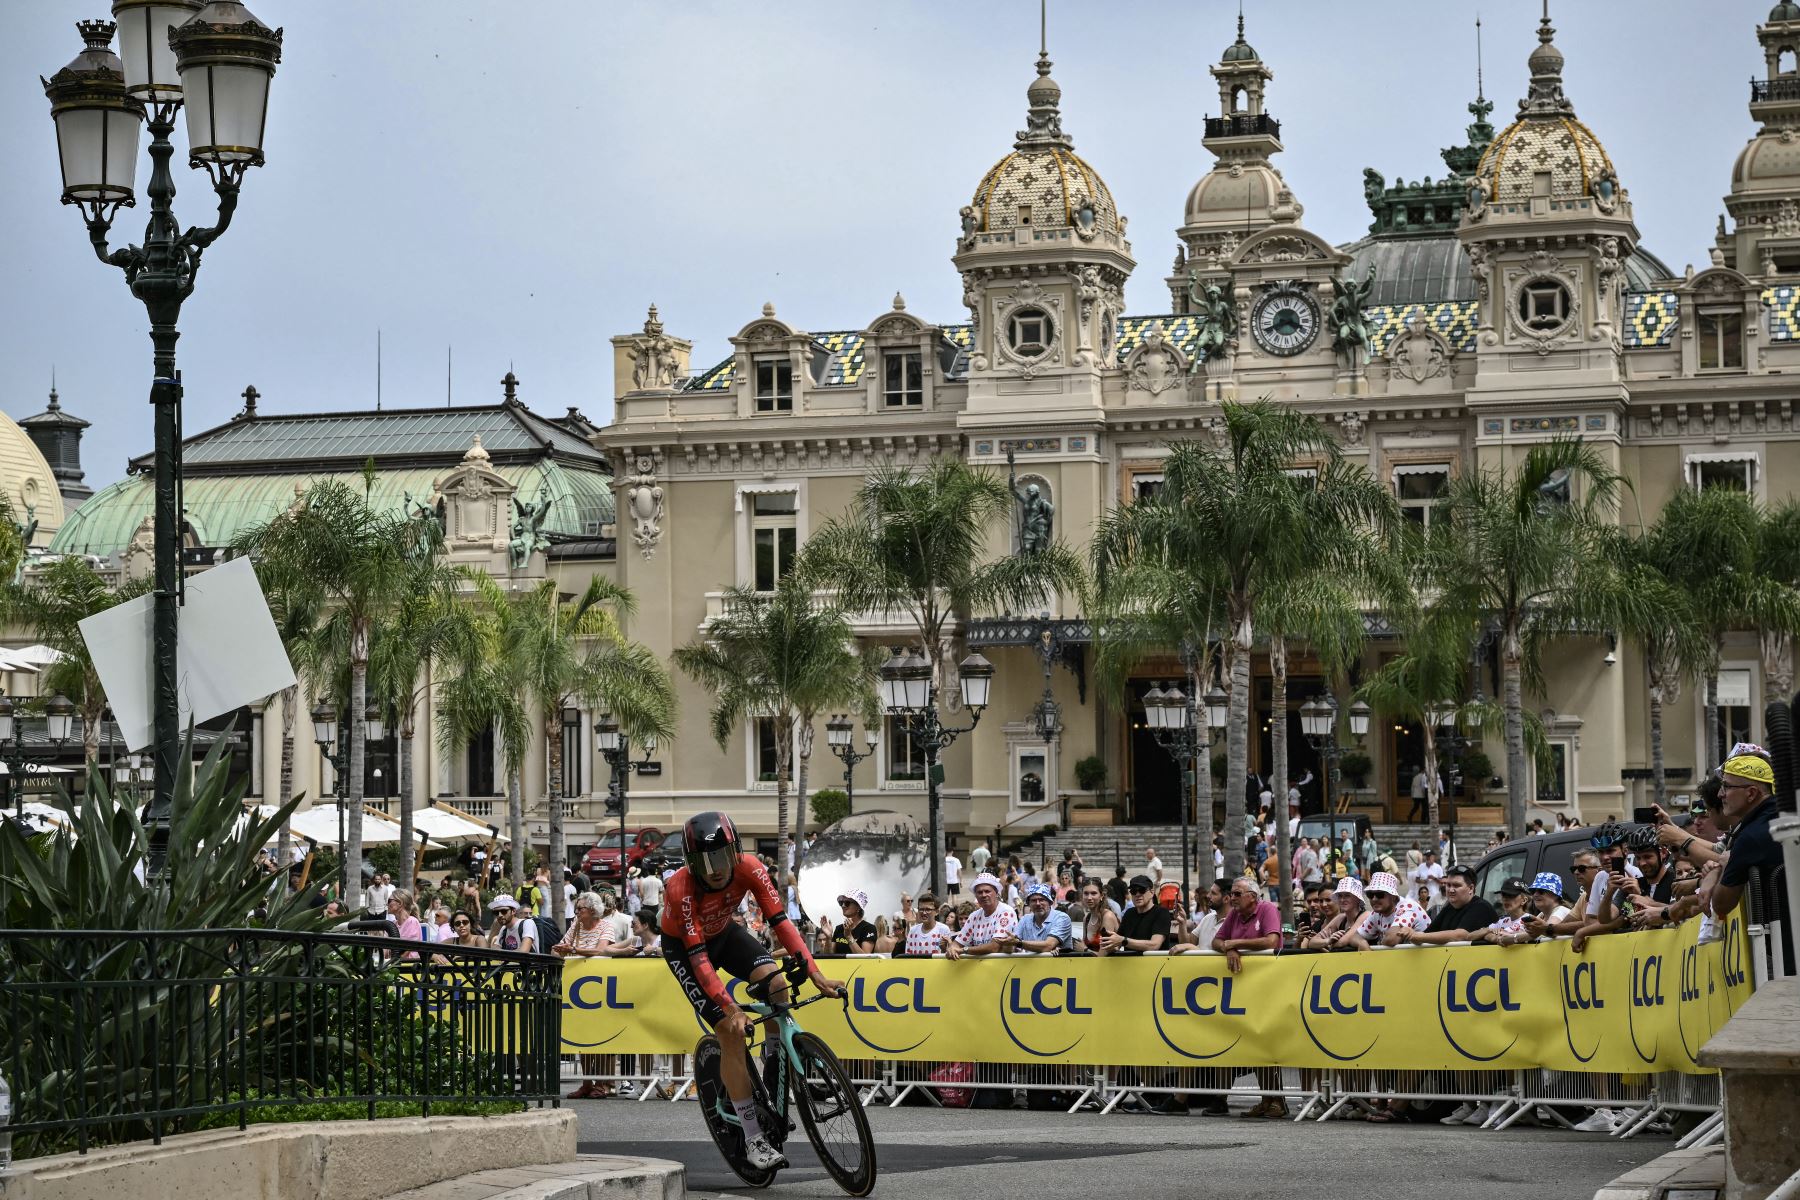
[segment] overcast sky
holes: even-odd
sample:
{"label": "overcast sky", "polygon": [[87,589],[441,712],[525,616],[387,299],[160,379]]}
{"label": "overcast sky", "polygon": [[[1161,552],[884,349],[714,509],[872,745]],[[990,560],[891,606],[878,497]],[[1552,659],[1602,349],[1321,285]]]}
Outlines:
{"label": "overcast sky", "polygon": [[[697,366],[726,357],[726,339],[771,299],[782,317],[811,331],[865,327],[898,290],[928,320],[965,320],[950,256],[960,208],[1021,126],[1038,36],[1036,0],[696,0],[381,0],[250,0],[258,17],[287,31],[270,105],[266,167],[250,172],[232,228],[211,250],[180,324],[188,432],[229,419],[250,383],[268,412],[372,406],[380,328],[387,406],[444,405],[447,348],[454,348],[453,402],[493,402],[510,364],[530,405],[549,415],[575,405],[599,421],[611,411],[611,335],[636,329],[655,300],[670,333],[694,340]],[[1487,92],[1503,125],[1525,89],[1539,0],[1247,0],[1248,38],[1276,74],[1268,98],[1287,147],[1278,160],[1314,231],[1341,244],[1367,229],[1360,173],[1442,178],[1441,147],[1461,142],[1475,88],[1477,7],[1484,23]],[[0,54],[0,377],[9,414],[40,411],[54,367],[65,408],[93,421],[83,453],[90,485],[118,480],[128,457],[150,449],[147,318],[116,270],[93,259],[74,208],[61,208],[53,131],[39,82],[81,49],[73,22],[106,12],[105,0],[9,0]],[[1552,10],[1576,112],[1606,144],[1633,199],[1644,243],[1674,267],[1705,260],[1734,157],[1751,133],[1745,80],[1764,73],[1754,30],[1771,0],[1554,0]],[[1235,0],[1050,1],[1049,38],[1066,128],[1128,215],[1138,268],[1126,291],[1129,312],[1167,311],[1164,285],[1187,192],[1210,165],[1198,131],[1219,102],[1206,68],[1234,38]],[[210,224],[211,192],[176,156],[182,224]],[[115,243],[142,239],[144,208],[121,212]]]}

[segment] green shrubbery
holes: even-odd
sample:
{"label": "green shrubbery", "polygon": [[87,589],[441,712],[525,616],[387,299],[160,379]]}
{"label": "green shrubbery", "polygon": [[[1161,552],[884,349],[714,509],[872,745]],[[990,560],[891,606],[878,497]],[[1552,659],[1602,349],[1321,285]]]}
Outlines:
{"label": "green shrubbery", "polygon": [[245,928],[321,933],[333,920],[256,863],[293,806],[263,818],[242,804],[242,786],[229,786],[221,742],[176,793],[166,873],[151,879],[146,869],[147,834],[135,811],[137,794],[115,796],[103,771],[91,769],[79,812],[64,798],[65,826],[31,838],[16,824],[0,821],[0,927],[11,932],[0,938],[0,1067],[10,1083],[15,1124],[52,1124],[51,1132],[16,1137],[14,1151],[23,1158],[76,1147],[75,1117],[101,1118],[86,1134],[91,1145],[149,1137],[149,1113],[188,1109],[213,1110],[163,1121],[164,1133],[237,1122],[237,1096],[268,1097],[252,1120],[367,1115],[367,1104],[339,1104],[333,1096],[450,1096],[481,1105],[514,1089],[505,1059],[475,1053],[457,1025],[423,1012],[418,993],[400,977],[417,963],[378,957],[370,948],[235,934]]}

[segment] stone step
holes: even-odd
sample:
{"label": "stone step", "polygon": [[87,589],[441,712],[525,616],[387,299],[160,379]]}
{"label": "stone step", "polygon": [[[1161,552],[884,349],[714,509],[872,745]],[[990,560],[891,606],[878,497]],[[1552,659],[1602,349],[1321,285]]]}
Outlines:
{"label": "stone step", "polygon": [[667,1160],[601,1155],[579,1155],[571,1162],[486,1170],[390,1195],[386,1200],[603,1200],[685,1200],[685,1167]]}

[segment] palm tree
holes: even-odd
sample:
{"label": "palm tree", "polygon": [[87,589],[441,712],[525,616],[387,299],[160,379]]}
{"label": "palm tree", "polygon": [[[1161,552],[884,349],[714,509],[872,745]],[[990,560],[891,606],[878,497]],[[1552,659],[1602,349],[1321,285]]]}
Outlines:
{"label": "palm tree", "polygon": [[[1146,554],[1178,565],[1199,592],[1215,591],[1224,610],[1224,645],[1230,707],[1227,735],[1226,808],[1228,829],[1242,829],[1246,799],[1237,785],[1248,773],[1251,659],[1265,594],[1314,568],[1353,581],[1364,566],[1363,530],[1390,527],[1397,510],[1392,495],[1363,470],[1345,463],[1331,434],[1316,418],[1265,402],[1223,405],[1223,434],[1218,442],[1173,442],[1164,463],[1164,482],[1153,503],[1130,505],[1101,518],[1094,544],[1095,573],[1103,595],[1109,588],[1106,576]],[[1226,837],[1225,872],[1235,879],[1244,867],[1243,839]],[[1306,471],[1316,471],[1316,486],[1306,486]]]}
{"label": "palm tree", "polygon": [[803,742],[800,807],[805,805],[804,764],[813,720],[820,711],[836,707],[869,710],[875,690],[877,658],[855,651],[854,634],[841,608],[817,600],[796,574],[789,573],[771,593],[740,586],[727,589],[721,612],[693,642],[674,651],[674,663],[712,693],[711,729],[722,750],[737,730],[761,717],[771,720],[775,745],[777,821],[781,833],[799,835],[800,823],[791,824],[788,792],[795,741]]}
{"label": "palm tree", "polygon": [[[1791,588],[1800,588],[1800,500],[1791,499],[1765,512],[1759,528],[1757,574]],[[1791,698],[1794,686],[1793,633],[1783,629],[1760,630],[1768,691],[1778,698]]]}
{"label": "palm tree", "polygon": [[360,887],[366,738],[362,714],[367,706],[370,652],[378,624],[388,618],[407,596],[420,592],[448,591],[458,576],[446,567],[421,569],[412,557],[406,518],[378,511],[369,502],[367,486],[361,496],[341,481],[325,480],[310,486],[302,502],[280,515],[244,530],[234,542],[234,550],[252,555],[266,586],[299,598],[320,613],[324,626],[319,635],[342,649],[349,667],[346,844],[343,848],[345,888]]}
{"label": "palm tree", "polygon": [[113,587],[83,556],[61,556],[33,574],[29,581],[0,588],[0,615],[6,622],[26,626],[37,640],[59,652],[60,659],[46,668],[39,689],[46,694],[60,692],[74,699],[83,721],[82,735],[84,758],[89,764],[97,760],[106,698],[100,677],[79,627],[81,621],[151,589],[151,580],[127,581]]}
{"label": "palm tree", "polygon": [[532,722],[523,700],[526,690],[521,659],[510,652],[517,615],[499,588],[486,576],[475,577],[478,599],[473,608],[473,635],[468,644],[457,647],[446,663],[445,676],[439,687],[437,732],[440,747],[446,751],[459,750],[475,739],[492,733],[500,754],[507,801],[507,827],[511,845],[510,878],[515,893],[524,886],[526,844],[520,778],[529,743]]}
{"label": "palm tree", "polygon": [[[280,639],[296,674],[296,681],[278,694],[282,712],[277,807],[285,810],[292,798],[295,755],[295,729],[301,704],[302,687],[318,678],[323,647],[317,638],[318,616],[311,606],[311,598],[303,594],[292,594],[268,588],[266,594]],[[278,859],[285,867],[291,838],[291,823],[283,821],[278,846]]]}
{"label": "palm tree", "polygon": [[[1271,583],[1260,597],[1259,616],[1268,636],[1271,671],[1271,784],[1277,798],[1274,810],[1280,903],[1285,922],[1291,915],[1292,893],[1290,833],[1285,804],[1290,775],[1288,759],[1288,657],[1290,640],[1299,640],[1310,646],[1329,677],[1341,674],[1359,654],[1367,636],[1361,596],[1342,569],[1366,558],[1360,548],[1346,545],[1341,553],[1322,554],[1321,561],[1339,563],[1338,569],[1304,569]],[[1341,525],[1330,535],[1353,541],[1363,536],[1361,529]]]}
{"label": "palm tree", "polygon": [[[982,613],[1033,611],[1059,589],[1076,593],[1084,580],[1080,561],[1057,540],[1033,552],[987,558],[993,527],[1010,516],[1015,502],[1006,482],[957,458],[940,458],[922,467],[883,466],[863,481],[848,510],[815,532],[800,556],[797,573],[806,584],[835,590],[837,603],[845,612],[874,614],[913,624],[937,692],[956,702],[945,671],[946,627]],[[942,868],[943,850],[936,783],[927,781],[934,872]]]}
{"label": "palm tree", "polygon": [[1523,689],[1541,683],[1540,656],[1545,645],[1572,632],[1638,627],[1648,614],[1641,597],[1633,596],[1606,551],[1606,539],[1623,482],[1594,447],[1578,438],[1560,438],[1532,446],[1515,470],[1479,469],[1452,479],[1440,510],[1449,526],[1449,535],[1427,541],[1424,566],[1427,585],[1439,589],[1449,610],[1478,614],[1498,627],[1507,760],[1508,826],[1514,837],[1524,835],[1527,800],[1527,761]]}
{"label": "palm tree", "polygon": [[1650,750],[1654,802],[1665,805],[1667,797],[1663,715],[1667,705],[1678,699],[1684,679],[1704,677],[1712,658],[1712,642],[1701,624],[1690,594],[1675,583],[1663,558],[1671,543],[1654,528],[1647,531],[1621,531],[1611,539],[1612,555],[1625,580],[1625,586],[1642,598],[1642,606],[1627,614],[1617,633],[1642,648],[1646,675]]}
{"label": "palm tree", "polygon": [[532,591],[509,598],[510,654],[518,660],[523,704],[536,707],[547,749],[549,858],[552,864],[552,917],[560,926],[565,919],[560,874],[567,864],[562,805],[562,708],[573,700],[610,711],[623,729],[639,741],[650,736],[666,741],[674,736],[677,706],[672,680],[664,666],[649,649],[625,638],[618,618],[634,610],[631,592],[597,575],[573,602],[565,600],[556,581],[548,579]]}
{"label": "palm tree", "polygon": [[398,785],[400,798],[398,860],[408,879],[412,878],[415,802],[412,758],[420,700],[430,690],[433,663],[447,656],[474,654],[478,635],[470,606],[445,592],[428,589],[405,594],[389,619],[380,626],[370,658],[370,687],[381,707],[394,713],[398,736]]}
{"label": "palm tree", "polygon": [[1721,488],[1678,491],[1664,508],[1646,536],[1648,560],[1685,599],[1685,605],[1704,640],[1704,656],[1701,666],[1705,689],[1703,769],[1710,770],[1724,759],[1717,716],[1717,681],[1725,637],[1733,629],[1754,629],[1766,637],[1790,636],[1800,625],[1800,591],[1760,571],[1764,521],[1754,501],[1744,492]]}
{"label": "palm tree", "polygon": [[[1480,626],[1477,617],[1444,604],[1442,592],[1421,586],[1410,596],[1410,602],[1387,609],[1388,620],[1404,637],[1405,651],[1381,665],[1356,691],[1357,697],[1384,716],[1417,723],[1423,731],[1428,818],[1433,831],[1441,827],[1442,786],[1437,744],[1438,730],[1449,721],[1463,727],[1480,723],[1481,705],[1463,703]],[[1445,536],[1440,522],[1430,536]]]}
{"label": "palm tree", "polygon": [[[635,607],[631,593],[601,577],[592,578],[580,597],[566,599],[555,580],[546,580],[527,592],[506,593],[489,576],[475,577],[477,619],[446,642],[444,651],[454,667],[440,694],[441,736],[449,747],[460,746],[487,729],[498,729],[504,754],[515,887],[524,885],[524,838],[521,775],[535,723],[547,746],[548,859],[560,870],[567,859],[562,810],[562,709],[571,702],[608,710],[633,738],[673,737],[677,703],[668,671],[648,648],[626,639],[618,618]],[[560,923],[564,918],[562,889],[551,887],[552,917]]]}
{"label": "palm tree", "polygon": [[[1223,613],[1210,562],[1195,564],[1157,553],[1159,542],[1096,574],[1090,599],[1084,604],[1100,633],[1095,646],[1097,691],[1116,708],[1129,710],[1136,700],[1125,691],[1131,673],[1145,657],[1178,646],[1184,670],[1183,688],[1196,706],[1194,795],[1181,798],[1194,812],[1195,840],[1200,847],[1199,876],[1203,886],[1214,882],[1211,848],[1214,832],[1210,729],[1203,698],[1214,675],[1218,652],[1216,633],[1223,625]],[[1156,503],[1155,496],[1133,502],[1140,505]]]}

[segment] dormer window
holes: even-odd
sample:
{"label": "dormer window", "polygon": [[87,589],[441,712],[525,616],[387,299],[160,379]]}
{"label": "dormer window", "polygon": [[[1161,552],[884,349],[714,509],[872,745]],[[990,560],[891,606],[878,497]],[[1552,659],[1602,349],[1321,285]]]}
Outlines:
{"label": "dormer window", "polygon": [[1028,205],[1019,205],[1019,225],[1027,225],[1031,224],[1032,216],[1032,206]]}
{"label": "dormer window", "polygon": [[1518,304],[1520,321],[1527,330],[1539,333],[1554,333],[1568,323],[1572,306],[1570,292],[1566,286],[1555,280],[1541,279],[1528,282],[1520,292]]}
{"label": "dormer window", "polygon": [[792,412],[793,407],[793,377],[791,360],[785,356],[780,358],[758,359],[755,363],[755,412],[760,413]]}
{"label": "dormer window", "polygon": [[883,354],[883,397],[885,407],[890,409],[919,408],[923,403],[922,354],[917,351],[891,351]]}
{"label": "dormer window", "polygon": [[1702,311],[1697,316],[1698,364],[1700,370],[1730,370],[1743,368],[1743,318],[1741,310]]}

